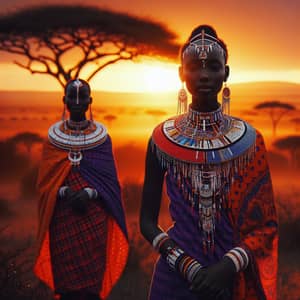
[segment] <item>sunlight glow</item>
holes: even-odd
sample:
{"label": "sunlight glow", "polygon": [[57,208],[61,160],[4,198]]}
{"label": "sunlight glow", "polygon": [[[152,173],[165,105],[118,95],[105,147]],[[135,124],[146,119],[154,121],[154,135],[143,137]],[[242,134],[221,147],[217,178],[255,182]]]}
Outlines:
{"label": "sunlight glow", "polygon": [[[146,59],[135,62],[129,61],[121,61],[104,69],[93,78],[90,82],[92,90],[129,93],[148,93],[171,92],[177,91],[181,86],[178,74],[178,64],[151,59]],[[40,75],[32,75],[27,71],[11,63],[0,64],[0,90],[12,90],[61,91],[62,89],[56,80],[50,76]],[[300,83],[300,70],[241,70],[232,67],[228,82],[231,84],[237,83],[265,81],[278,81],[294,83]],[[84,73],[81,78],[85,78]]]}
{"label": "sunlight glow", "polygon": [[140,62],[120,62],[105,69],[91,80],[91,84],[94,89],[118,92],[132,92],[145,93],[168,92],[178,90],[181,84],[178,75],[178,65],[173,63],[167,63],[154,60],[145,60]]}

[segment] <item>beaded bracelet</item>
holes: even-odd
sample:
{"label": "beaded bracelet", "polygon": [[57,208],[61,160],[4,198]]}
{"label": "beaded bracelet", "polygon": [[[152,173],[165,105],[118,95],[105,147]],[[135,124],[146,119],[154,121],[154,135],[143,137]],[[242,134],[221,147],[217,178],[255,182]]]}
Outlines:
{"label": "beaded bracelet", "polygon": [[235,266],[236,272],[238,272],[247,268],[249,262],[249,258],[247,253],[243,248],[239,247],[235,247],[226,253],[224,256],[228,257],[231,259]]}
{"label": "beaded bracelet", "polygon": [[162,232],[159,234],[153,239],[152,244],[153,248],[158,251],[159,251],[160,245],[161,245],[163,240],[167,238],[169,238],[167,233],[163,232]]}
{"label": "beaded bracelet", "polygon": [[197,273],[202,267],[200,263],[195,259],[185,254],[183,250],[177,246],[173,240],[169,238],[168,234],[162,232],[155,237],[152,242],[153,247],[162,254],[162,255],[166,260],[171,269],[180,272],[187,281],[191,283],[195,277]]}
{"label": "beaded bracelet", "polygon": [[59,188],[58,194],[60,198],[63,198],[65,196],[66,190],[70,187],[66,186],[63,186]]}
{"label": "beaded bracelet", "polygon": [[83,189],[88,193],[90,199],[96,199],[98,195],[98,193],[96,189],[93,189],[89,187],[87,187]]}

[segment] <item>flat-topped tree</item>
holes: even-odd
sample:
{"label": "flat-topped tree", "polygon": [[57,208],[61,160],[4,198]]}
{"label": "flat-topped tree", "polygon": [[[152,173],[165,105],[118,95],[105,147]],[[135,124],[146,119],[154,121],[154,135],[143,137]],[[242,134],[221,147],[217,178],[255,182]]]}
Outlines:
{"label": "flat-topped tree", "polygon": [[[28,70],[33,74],[47,74],[57,79],[63,88],[68,80],[79,77],[89,81],[100,71],[110,65],[123,60],[131,60],[139,55],[160,56],[170,58],[176,58],[180,46],[175,42],[176,35],[170,31],[162,24],[121,13],[114,12],[90,6],[62,6],[52,5],[29,8],[7,15],[0,17],[0,50],[22,56],[22,60],[13,61],[18,65]],[[66,62],[66,56],[72,52],[72,62]]]}
{"label": "flat-topped tree", "polygon": [[272,123],[272,127],[273,139],[276,135],[277,126],[282,118],[282,117],[288,113],[296,110],[296,108],[294,105],[287,103],[278,101],[274,100],[276,101],[268,101],[262,102],[258,104],[253,109],[262,110],[268,113],[271,119]]}
{"label": "flat-topped tree", "polygon": [[284,150],[288,151],[290,154],[291,162],[291,166],[293,166],[295,168],[299,166],[299,160],[298,162],[299,157],[300,145],[300,137],[299,135],[295,135],[293,136],[289,136],[282,138],[279,139],[274,142],[274,145],[277,149]]}

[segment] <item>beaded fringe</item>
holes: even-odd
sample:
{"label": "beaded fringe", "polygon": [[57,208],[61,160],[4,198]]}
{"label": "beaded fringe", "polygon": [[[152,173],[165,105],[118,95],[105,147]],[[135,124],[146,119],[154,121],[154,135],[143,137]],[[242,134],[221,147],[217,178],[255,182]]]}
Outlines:
{"label": "beaded fringe", "polygon": [[240,156],[231,160],[223,162],[219,164],[200,164],[183,161],[176,159],[161,151],[151,139],[152,151],[155,151],[157,157],[162,167],[168,171],[168,173],[174,177],[186,200],[189,201],[191,208],[199,214],[199,227],[202,228],[204,234],[203,243],[203,247],[205,251],[214,249],[214,235],[215,223],[220,217],[220,212],[223,204],[226,200],[230,189],[235,180],[241,175],[247,166],[254,158],[256,146],[255,143]]}

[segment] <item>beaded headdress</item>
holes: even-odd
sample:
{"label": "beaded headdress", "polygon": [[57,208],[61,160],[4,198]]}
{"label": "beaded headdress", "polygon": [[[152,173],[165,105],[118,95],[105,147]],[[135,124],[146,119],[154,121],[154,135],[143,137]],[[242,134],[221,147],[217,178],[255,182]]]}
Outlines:
{"label": "beaded headdress", "polygon": [[79,91],[81,86],[82,88],[83,84],[79,79],[76,79],[73,83],[72,81],[72,85],[76,88],[77,94],[76,100],[76,104],[79,104]]}
{"label": "beaded headdress", "polygon": [[182,59],[184,59],[187,55],[191,55],[198,58],[202,60],[206,60],[208,56],[208,53],[213,51],[214,50],[218,51],[226,60],[226,54],[224,50],[220,44],[220,40],[213,36],[206,33],[204,29],[202,29],[201,33],[198,34],[193,37],[189,42],[189,43],[182,53]]}

